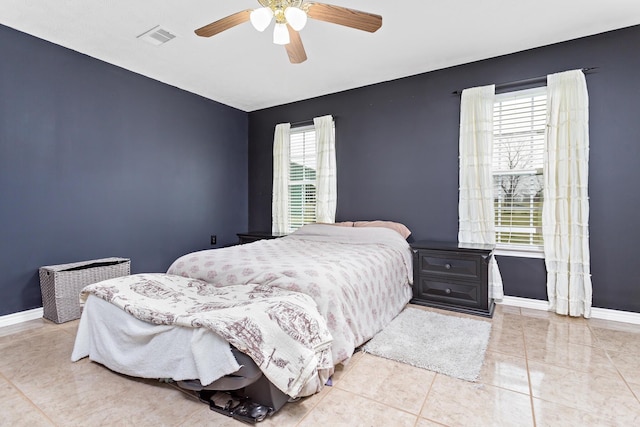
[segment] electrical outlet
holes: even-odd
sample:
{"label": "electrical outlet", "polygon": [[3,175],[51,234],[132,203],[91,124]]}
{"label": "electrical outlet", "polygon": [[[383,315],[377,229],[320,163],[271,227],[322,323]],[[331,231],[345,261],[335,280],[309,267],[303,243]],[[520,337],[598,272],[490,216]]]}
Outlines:
{"label": "electrical outlet", "polygon": [[210,239],[211,245],[215,245],[217,240],[216,237],[216,235],[211,235],[211,241]]}

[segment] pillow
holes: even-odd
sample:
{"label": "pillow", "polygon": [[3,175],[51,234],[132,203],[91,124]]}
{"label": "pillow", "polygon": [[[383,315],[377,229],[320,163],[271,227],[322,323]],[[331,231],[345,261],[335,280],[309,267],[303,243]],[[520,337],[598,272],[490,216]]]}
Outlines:
{"label": "pillow", "polygon": [[351,227],[355,226],[353,221],[344,221],[342,222],[337,222],[332,225],[340,226]]}
{"label": "pillow", "polygon": [[357,221],[353,223],[353,227],[380,227],[389,228],[397,232],[405,239],[406,239],[411,235],[411,231],[404,225],[397,222],[376,220],[374,221]]}

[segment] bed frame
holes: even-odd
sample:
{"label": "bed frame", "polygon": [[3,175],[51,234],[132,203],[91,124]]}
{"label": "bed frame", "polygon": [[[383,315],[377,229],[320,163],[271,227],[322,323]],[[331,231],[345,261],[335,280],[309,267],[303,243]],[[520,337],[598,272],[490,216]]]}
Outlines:
{"label": "bed frame", "polygon": [[289,397],[281,391],[270,382],[251,358],[233,347],[231,351],[241,367],[238,371],[233,374],[223,377],[206,386],[202,386],[199,380],[189,381],[177,381],[177,386],[183,389],[195,392],[196,396],[212,410],[246,423],[254,424],[263,420],[280,409],[283,405],[289,401]]}

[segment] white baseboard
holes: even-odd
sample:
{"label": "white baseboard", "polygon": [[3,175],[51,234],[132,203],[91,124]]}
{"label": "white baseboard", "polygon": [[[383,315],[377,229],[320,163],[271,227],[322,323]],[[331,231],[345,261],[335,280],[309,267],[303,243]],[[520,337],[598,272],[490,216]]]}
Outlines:
{"label": "white baseboard", "polygon": [[548,301],[508,296],[505,295],[501,301],[498,301],[495,303],[510,306],[533,309],[537,310],[548,311]]}
{"label": "white baseboard", "polygon": [[13,313],[8,315],[0,316],[0,327],[10,326],[13,325],[32,320],[38,319],[43,317],[43,308],[42,307],[15,313]]}
{"label": "white baseboard", "polygon": [[[607,320],[633,324],[640,324],[640,313],[630,312],[617,310],[592,307],[591,312],[591,318]],[[545,311],[548,311],[548,301],[509,296],[505,296],[498,304]]]}

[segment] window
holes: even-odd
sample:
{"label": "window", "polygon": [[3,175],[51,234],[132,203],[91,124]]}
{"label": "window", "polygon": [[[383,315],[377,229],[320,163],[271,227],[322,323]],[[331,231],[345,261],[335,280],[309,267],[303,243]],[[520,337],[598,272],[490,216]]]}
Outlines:
{"label": "window", "polygon": [[291,128],[290,135],[290,161],[289,184],[289,232],[292,232],[306,224],[317,222],[316,221],[316,133],[313,126]]}
{"label": "window", "polygon": [[335,139],[335,125],[331,114],[313,118],[313,125],[309,126],[292,128],[288,122],[276,125],[274,133],[274,155],[272,213],[272,232],[284,234],[291,233],[306,224],[317,222],[331,223],[335,221],[337,183],[336,178]]}
{"label": "window", "polygon": [[494,106],[492,175],[493,173],[496,240],[497,248],[532,250],[542,251],[543,166],[545,145],[546,117],[546,87],[543,87],[496,95]]}

